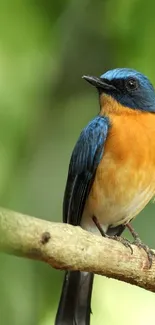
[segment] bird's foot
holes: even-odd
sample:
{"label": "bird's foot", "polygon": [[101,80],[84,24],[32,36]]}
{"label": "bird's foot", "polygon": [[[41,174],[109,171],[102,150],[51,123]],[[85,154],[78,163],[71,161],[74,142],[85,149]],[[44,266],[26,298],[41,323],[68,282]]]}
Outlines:
{"label": "bird's foot", "polygon": [[141,238],[137,238],[133,241],[133,245],[135,245],[139,248],[142,248],[146,253],[148,258],[149,264],[149,269],[151,268],[153,261],[153,260],[155,257],[155,253],[145,244],[139,239]]}
{"label": "bird's foot", "polygon": [[92,219],[98,229],[103,237],[107,238],[112,239],[121,243],[125,246],[125,247],[130,248],[131,252],[132,255],[133,253],[133,249],[131,245],[130,241],[122,237],[118,236],[110,236],[105,233],[100,224],[98,220],[94,215],[92,218]]}
{"label": "bird's foot", "polygon": [[123,244],[125,247],[130,248],[131,252],[132,255],[133,253],[133,249],[131,245],[130,241],[123,237],[119,236],[107,236],[106,234],[106,238],[107,237],[114,240],[119,242]]}
{"label": "bird's foot", "polygon": [[134,239],[133,243],[132,244],[137,246],[138,248],[142,248],[146,253],[148,258],[149,264],[149,269],[151,268],[154,257],[155,259],[155,254],[147,245],[142,242],[138,235],[135,231],[133,227],[132,228],[131,224],[127,224],[126,227],[128,228]]}

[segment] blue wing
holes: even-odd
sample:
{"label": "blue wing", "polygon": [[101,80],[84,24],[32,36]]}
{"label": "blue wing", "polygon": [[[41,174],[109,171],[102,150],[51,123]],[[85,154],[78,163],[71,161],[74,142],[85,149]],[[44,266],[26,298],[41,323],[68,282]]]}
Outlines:
{"label": "blue wing", "polygon": [[76,144],[72,154],[70,162],[67,182],[65,192],[63,206],[63,221],[69,223],[73,225],[78,225],[80,224],[83,211],[85,204],[87,198],[92,184],[94,179],[96,170],[99,163],[102,157],[104,150],[104,144],[106,140],[110,124],[109,123],[109,119],[106,117],[97,116],[96,118],[91,121],[88,125],[82,132]]}

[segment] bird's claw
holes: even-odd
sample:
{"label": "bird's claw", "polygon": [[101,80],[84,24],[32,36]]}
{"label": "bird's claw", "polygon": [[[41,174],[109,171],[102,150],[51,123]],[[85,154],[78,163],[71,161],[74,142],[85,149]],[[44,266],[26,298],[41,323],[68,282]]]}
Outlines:
{"label": "bird's claw", "polygon": [[129,240],[128,240],[123,237],[117,236],[118,235],[112,236],[110,236],[105,233],[100,224],[98,220],[94,215],[92,218],[92,219],[98,229],[103,237],[115,240],[116,241],[121,242],[125,247],[130,248],[131,252],[132,255],[133,253],[133,249]]}
{"label": "bird's claw", "polygon": [[117,241],[123,244],[125,247],[130,248],[131,252],[132,255],[133,253],[133,249],[131,245],[130,241],[123,237],[117,236],[109,236],[109,238]]}
{"label": "bird's claw", "polygon": [[149,269],[151,268],[153,260],[155,257],[155,253],[145,244],[139,239],[141,238],[136,238],[133,243],[134,246],[135,244],[138,248],[142,248],[146,253],[148,258],[149,264]]}

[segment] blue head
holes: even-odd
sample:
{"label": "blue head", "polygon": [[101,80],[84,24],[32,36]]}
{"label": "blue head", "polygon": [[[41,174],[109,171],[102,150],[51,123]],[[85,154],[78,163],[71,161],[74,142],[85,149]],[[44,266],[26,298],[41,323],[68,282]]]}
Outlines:
{"label": "blue head", "polygon": [[144,111],[151,112],[155,112],[155,91],[152,85],[147,77],[133,69],[122,68],[118,68],[113,70],[110,70],[103,74],[100,78],[87,76],[82,77],[93,85],[98,89],[100,95],[104,93],[112,97],[121,104],[132,109],[138,109]]}

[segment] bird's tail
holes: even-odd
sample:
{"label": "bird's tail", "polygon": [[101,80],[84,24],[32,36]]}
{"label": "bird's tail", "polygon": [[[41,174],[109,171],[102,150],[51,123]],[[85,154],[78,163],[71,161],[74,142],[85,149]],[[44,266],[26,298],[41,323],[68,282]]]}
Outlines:
{"label": "bird's tail", "polygon": [[65,273],[65,276],[60,301],[55,321],[55,325],[90,325],[91,303],[91,297],[92,289],[94,274],[85,272],[75,271],[69,271]]}

